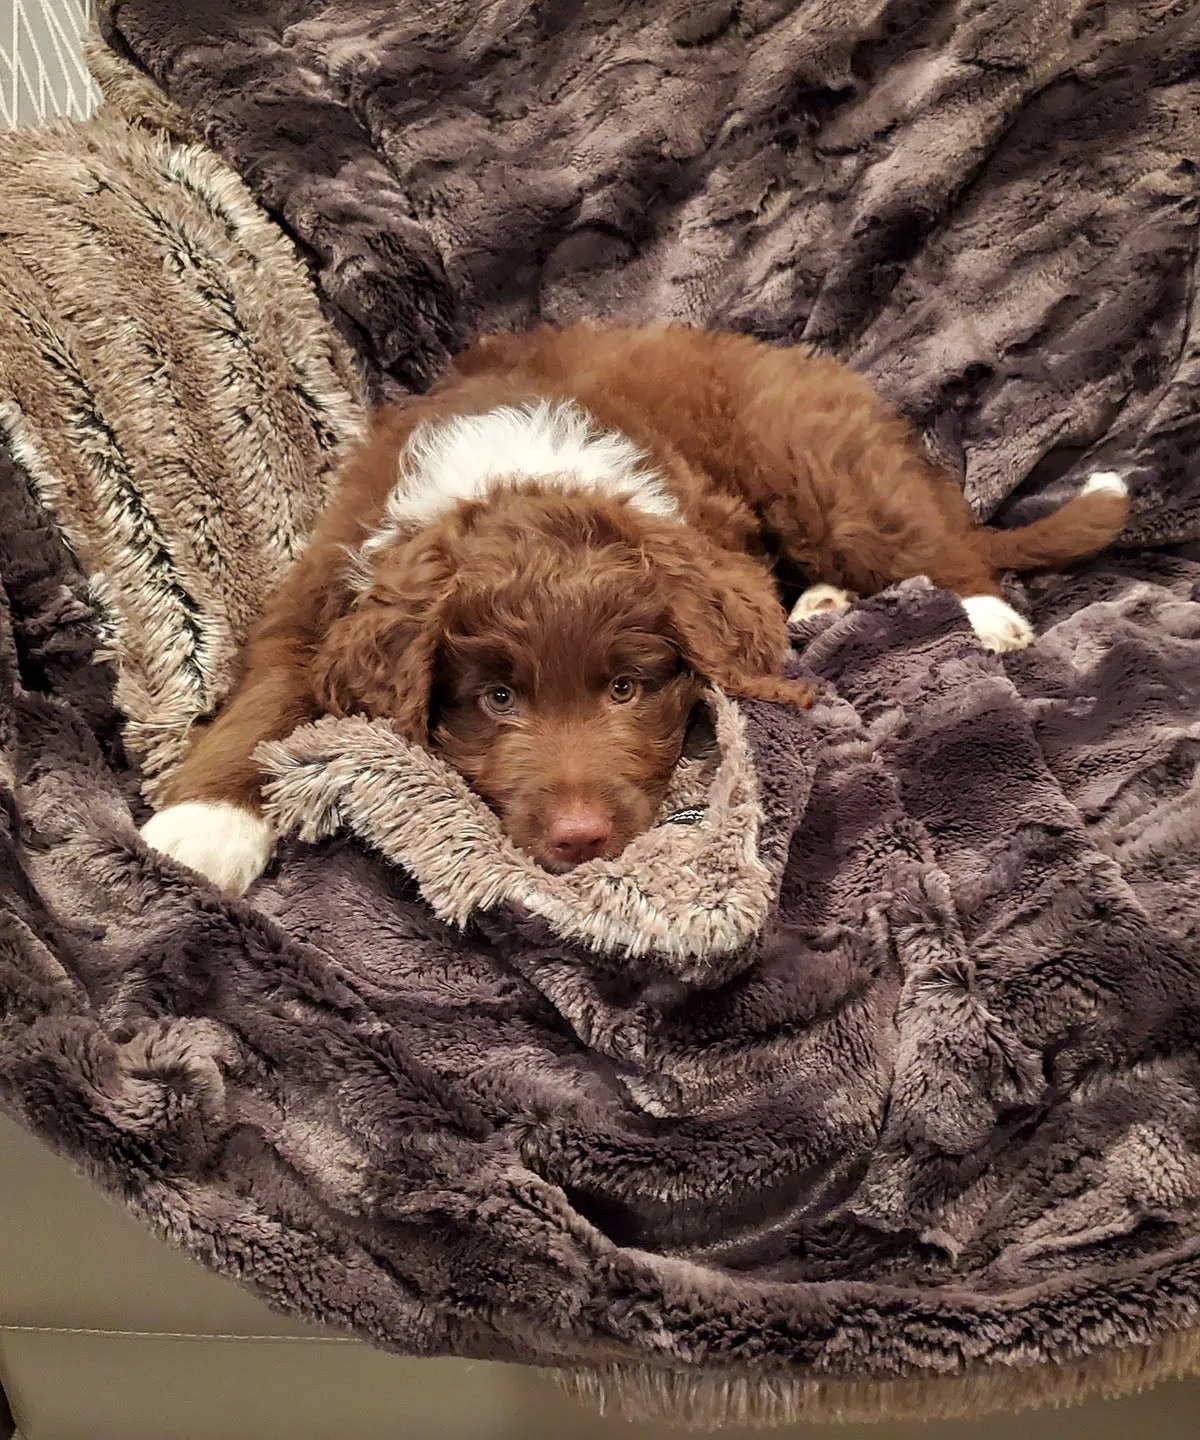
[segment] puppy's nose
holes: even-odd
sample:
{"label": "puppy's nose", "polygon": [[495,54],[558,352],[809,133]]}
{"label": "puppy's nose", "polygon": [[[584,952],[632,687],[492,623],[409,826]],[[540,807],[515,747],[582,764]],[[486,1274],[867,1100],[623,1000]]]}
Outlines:
{"label": "puppy's nose", "polygon": [[565,865],[575,865],[599,856],[610,838],[612,831],[612,822],[603,812],[589,807],[575,806],[560,812],[549,821],[546,833],[547,844],[556,861]]}

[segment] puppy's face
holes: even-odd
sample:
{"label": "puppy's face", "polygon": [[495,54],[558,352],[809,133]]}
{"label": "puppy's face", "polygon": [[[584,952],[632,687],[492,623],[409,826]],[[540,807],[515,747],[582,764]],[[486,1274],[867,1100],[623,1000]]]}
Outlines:
{"label": "puppy's face", "polygon": [[439,751],[498,813],[513,840],[549,870],[563,871],[589,859],[614,856],[652,823],[682,749],[691,713],[706,683],[722,685],[729,693],[810,703],[805,687],[776,678],[787,644],[786,624],[769,574],[750,557],[721,549],[682,522],[646,517],[612,498],[544,493],[535,485],[504,490],[456,511],[396,546],[376,564],[370,586],[331,628],[313,663],[314,692],[325,710],[386,717],[408,738]]}
{"label": "puppy's face", "polygon": [[496,587],[480,586],[450,605],[433,690],[432,743],[498,813],[511,837],[546,869],[560,872],[589,859],[614,856],[652,823],[682,749],[690,715],[703,688],[668,635],[667,615],[650,575],[578,557],[580,564],[554,575],[543,565],[535,587],[519,575]]}

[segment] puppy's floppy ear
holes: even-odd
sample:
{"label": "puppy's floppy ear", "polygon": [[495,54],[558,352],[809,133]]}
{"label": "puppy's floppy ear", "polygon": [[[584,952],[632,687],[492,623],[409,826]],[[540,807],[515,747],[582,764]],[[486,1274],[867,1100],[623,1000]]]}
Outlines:
{"label": "puppy's floppy ear", "polygon": [[769,573],[750,556],[722,549],[698,531],[682,525],[662,526],[647,535],[646,553],[655,570],[666,578],[668,614],[676,642],[690,668],[734,697],[767,699],[809,707],[815,698],[812,689],[799,681],[786,679],[780,674],[790,647],[786,617]]}
{"label": "puppy's floppy ear", "polygon": [[402,735],[418,744],[428,744],[434,669],[443,634],[443,618],[452,584],[449,560],[441,548],[421,537],[405,543],[379,565],[371,588],[330,627],[315,656],[311,673],[314,692],[320,705],[332,715],[365,714],[392,720]]}

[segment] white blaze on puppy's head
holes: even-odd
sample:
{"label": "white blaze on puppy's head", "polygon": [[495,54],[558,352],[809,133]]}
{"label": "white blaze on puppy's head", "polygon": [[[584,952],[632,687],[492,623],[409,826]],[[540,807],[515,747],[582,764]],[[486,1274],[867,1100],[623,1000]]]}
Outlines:
{"label": "white blaze on puppy's head", "polygon": [[623,499],[636,509],[660,518],[679,518],[679,507],[658,473],[647,465],[645,453],[626,435],[604,428],[584,408],[572,402],[543,400],[423,423],[412,434],[397,459],[397,482],[388,498],[381,523],[352,555],[354,583],[365,589],[376,558],[402,538],[429,525],[462,502],[483,500],[500,485],[533,481],[549,489],[593,491],[609,498]]}

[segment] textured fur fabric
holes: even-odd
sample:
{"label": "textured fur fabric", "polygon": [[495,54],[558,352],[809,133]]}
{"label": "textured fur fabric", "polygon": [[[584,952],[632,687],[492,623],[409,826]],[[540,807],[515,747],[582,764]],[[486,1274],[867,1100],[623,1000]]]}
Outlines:
{"label": "textured fur fabric", "polygon": [[235,652],[280,574],[301,548],[328,493],[342,447],[359,435],[363,415],[354,363],[323,320],[295,253],[237,180],[211,153],[154,139],[107,114],[84,128],[69,125],[3,136],[4,220],[0,274],[0,428],[60,523],[89,580],[89,597],[101,616],[107,654],[118,661],[117,704],[129,718],[125,741],[144,769],[147,793],[178,756],[193,721],[219,704],[229,689]]}
{"label": "textured fur fabric", "polygon": [[[813,712],[713,700],[718,764],[680,777],[679,804],[709,800],[701,823],[652,831],[641,848],[570,888],[521,864],[450,774],[375,725],[316,725],[267,752],[278,814],[320,843],[293,842],[247,902],[229,902],[148,852],[85,580],[28,491],[58,503],[43,456],[70,456],[74,410],[45,407],[46,436],[0,472],[0,699],[8,826],[0,835],[0,1101],[178,1243],[283,1307],[408,1351],[637,1367],[636,1376],[713,1372],[715,1387],[956,1373],[1083,1359],[1200,1325],[1200,566],[1183,551],[1132,549],[1015,592],[1043,633],[1033,650],[1002,660],[979,649],[955,600],[917,581],[797,630],[798,662],[826,686]],[[1191,16],[1168,7],[884,6],[784,7],[440,5],[416,6],[240,7],[121,0],[108,25],[283,215],[363,354],[409,380],[432,374],[462,319],[653,311],[827,341],[883,381],[957,453],[981,513],[1020,486],[1011,511],[1030,514],[1099,463],[1133,476],[1141,538],[1195,542],[1200,481],[1189,451],[1196,352],[1187,335],[1195,174],[1178,160],[1195,120]],[[227,602],[191,578],[192,510],[153,553],[192,601],[171,612],[185,628]],[[258,367],[227,367],[216,382],[177,393],[199,437],[258,383]],[[78,351],[105,339],[119,284],[51,313]],[[110,384],[178,373],[133,344],[104,369]],[[62,336],[26,353],[25,396],[58,383]],[[107,193],[73,157],[58,219]],[[264,251],[252,271],[268,289],[295,271]],[[161,493],[158,474],[140,469],[122,501]],[[155,653],[180,658],[175,632],[144,629]],[[66,527],[86,570],[100,535]],[[242,547],[220,573],[236,592],[249,561]],[[231,453],[232,479],[250,485],[250,457]],[[275,445],[312,443],[282,426]],[[179,406],[151,410],[168,432]],[[286,453],[279,474],[309,475]]]}

